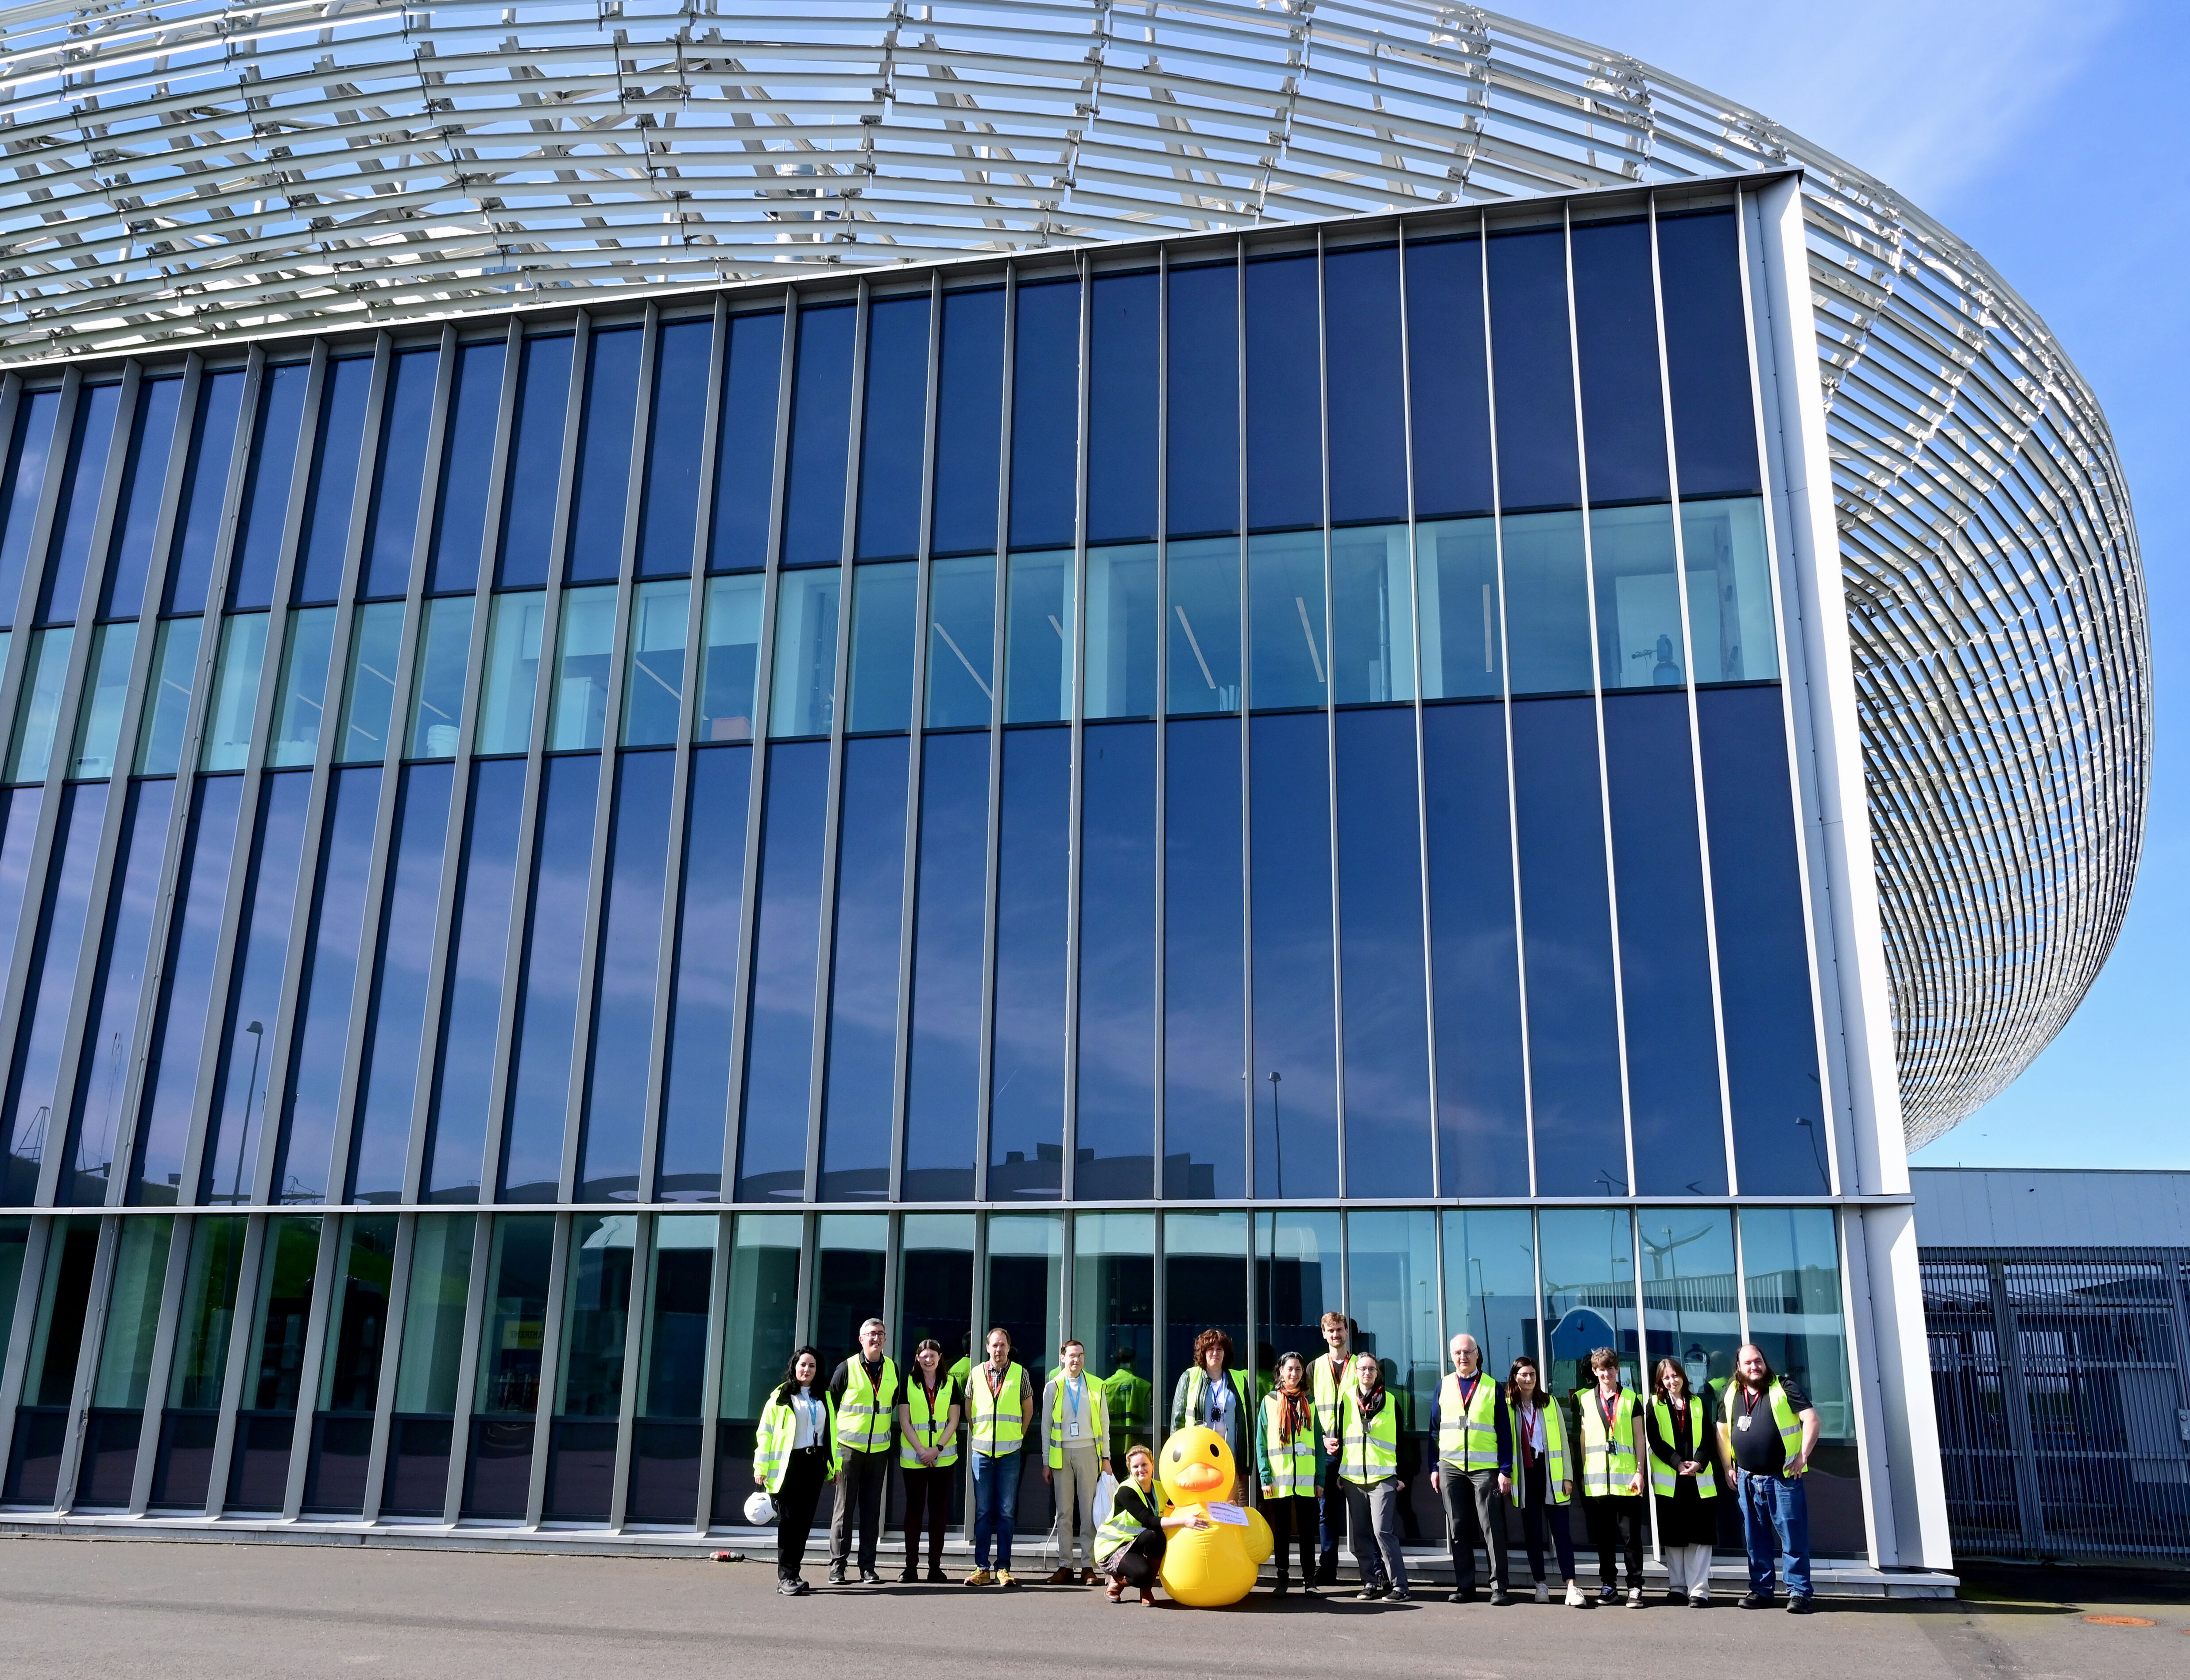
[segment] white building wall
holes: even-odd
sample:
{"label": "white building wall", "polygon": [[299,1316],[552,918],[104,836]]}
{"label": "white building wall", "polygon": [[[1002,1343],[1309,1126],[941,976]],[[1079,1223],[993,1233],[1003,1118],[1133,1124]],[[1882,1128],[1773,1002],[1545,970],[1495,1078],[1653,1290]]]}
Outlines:
{"label": "white building wall", "polygon": [[1956,1168],[1912,1168],[1918,1240],[1926,1249],[1970,1247],[2190,1247],[2190,1172]]}

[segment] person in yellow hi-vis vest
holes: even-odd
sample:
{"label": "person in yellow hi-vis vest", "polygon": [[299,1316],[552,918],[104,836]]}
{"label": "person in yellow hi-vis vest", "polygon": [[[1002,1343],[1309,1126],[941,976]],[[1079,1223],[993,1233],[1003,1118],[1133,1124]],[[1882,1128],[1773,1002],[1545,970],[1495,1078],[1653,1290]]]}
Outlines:
{"label": "person in yellow hi-vis vest", "polygon": [[1642,1609],[1642,1534],[1647,1519],[1639,1454],[1641,1442],[1637,1396],[1623,1384],[1617,1352],[1609,1347],[1595,1349],[1588,1360],[1596,1386],[1577,1396],[1582,1449],[1582,1493],[1590,1538],[1598,1554],[1600,1575],[1599,1604],[1609,1604],[1618,1601],[1617,1562],[1623,1553],[1627,1572],[1627,1606]]}
{"label": "person in yellow hi-vis vest", "polygon": [[1476,1592],[1475,1551],[1479,1540],[1487,1561],[1492,1605],[1508,1604],[1508,1549],[1504,1484],[1509,1485],[1512,1463],[1509,1426],[1496,1383],[1483,1368],[1478,1344],[1474,1336],[1462,1332],[1452,1338],[1449,1349],[1454,1370],[1444,1377],[1433,1403],[1431,1434],[1435,1445],[1431,1483],[1443,1500],[1455,1586],[1453,1603],[1471,1603]]}
{"label": "person in yellow hi-vis vest", "polygon": [[1719,1430],[1722,1460],[1732,1474],[1741,1509],[1749,1566],[1750,1591],[1740,1602],[1742,1608],[1771,1608],[1778,1556],[1784,1553],[1788,1611],[1801,1614],[1811,1611],[1813,1592],[1804,1476],[1821,1430],[1818,1414],[1795,1383],[1774,1372],[1761,1347],[1746,1343],[1737,1351],[1736,1381],[1726,1389]]}
{"label": "person in yellow hi-vis vest", "polygon": [[[1108,1394],[1102,1383],[1085,1370],[1085,1344],[1073,1338],[1060,1346],[1060,1368],[1045,1386],[1039,1415],[1046,1457],[1043,1475],[1053,1490],[1058,1526],[1059,1565],[1047,1584],[1095,1584],[1093,1496],[1100,1476],[1109,1472]],[[1074,1565],[1084,1546],[1087,1562],[1075,1575]]]}
{"label": "person in yellow hi-vis vest", "polygon": [[1315,1357],[1310,1372],[1310,1388],[1318,1422],[1325,1437],[1325,1461],[1318,1487],[1319,1554],[1314,1584],[1324,1587],[1336,1583],[1339,1546],[1347,1527],[1347,1503],[1339,1477],[1338,1412],[1341,1394],[1351,1379],[1352,1363],[1351,1340],[1356,1328],[1354,1321],[1337,1311],[1327,1311],[1320,1316],[1319,1329],[1328,1351]]}
{"label": "person in yellow hi-vis vest", "polygon": [[[966,1577],[967,1585],[1018,1587],[1010,1567],[1017,1496],[1024,1460],[1022,1447],[1035,1414],[1035,1393],[1025,1369],[1013,1360],[1009,1333],[1000,1326],[990,1329],[985,1339],[987,1360],[969,1371],[966,1393],[973,1497],[975,1570]],[[993,1575],[990,1568],[992,1547],[996,1567]]]}
{"label": "person in yellow hi-vis vest", "polygon": [[1507,1422],[1514,1462],[1513,1473],[1500,1480],[1521,1514],[1536,1603],[1550,1601],[1545,1571],[1546,1530],[1551,1536],[1568,1607],[1586,1607],[1586,1601],[1578,1582],[1568,1518],[1575,1484],[1566,1418],[1557,1400],[1546,1390],[1536,1361],[1524,1354],[1512,1362],[1506,1388]]}
{"label": "person in yellow hi-vis vest", "polygon": [[859,1576],[864,1585],[882,1585],[877,1566],[884,1492],[888,1483],[899,1383],[899,1370],[884,1352],[887,1330],[879,1318],[869,1318],[859,1329],[859,1350],[839,1366],[830,1383],[840,1463],[831,1531],[830,1585],[843,1585],[849,1564],[854,1519],[859,1530]]}
{"label": "person in yellow hi-vis vest", "polygon": [[753,1478],[777,1505],[779,1592],[786,1596],[803,1596],[811,1590],[801,1574],[804,1552],[822,1489],[836,1476],[839,1464],[832,1406],[821,1377],[819,1350],[808,1345],[794,1351],[783,1381],[766,1402],[756,1431]]}
{"label": "person in yellow hi-vis vest", "polygon": [[952,1483],[957,1473],[962,1389],[958,1381],[943,1371],[941,1344],[931,1338],[920,1341],[897,1406],[900,1469],[905,1489],[906,1560],[900,1579],[908,1583],[918,1581],[918,1553],[923,1525],[928,1536],[928,1582],[942,1585],[946,1580],[941,1560]]}
{"label": "person in yellow hi-vis vest", "polygon": [[1313,1592],[1317,1576],[1315,1556],[1317,1497],[1325,1457],[1321,1431],[1307,1382],[1305,1364],[1298,1353],[1288,1351],[1276,1360],[1274,1390],[1261,1400],[1255,1453],[1263,1512],[1273,1530],[1277,1576],[1274,1592],[1281,1597],[1289,1592],[1288,1550],[1297,1551],[1303,1590]]}
{"label": "person in yellow hi-vis vest", "polygon": [[1644,1419],[1650,1455],[1648,1467],[1660,1544],[1668,1572],[1670,1599],[1697,1608],[1708,1607],[1711,1562],[1717,1523],[1715,1434],[1707,1400],[1690,1393],[1688,1371],[1679,1360],[1661,1358],[1653,1372],[1654,1393]]}
{"label": "person in yellow hi-vis vest", "polygon": [[1398,1534],[1397,1511],[1404,1483],[1399,1474],[1399,1405],[1386,1386],[1379,1361],[1372,1353],[1364,1352],[1354,1357],[1354,1379],[1341,1391],[1338,1406],[1340,1479],[1347,1498],[1353,1550],[1362,1576],[1361,1600],[1406,1602],[1410,1596]]}

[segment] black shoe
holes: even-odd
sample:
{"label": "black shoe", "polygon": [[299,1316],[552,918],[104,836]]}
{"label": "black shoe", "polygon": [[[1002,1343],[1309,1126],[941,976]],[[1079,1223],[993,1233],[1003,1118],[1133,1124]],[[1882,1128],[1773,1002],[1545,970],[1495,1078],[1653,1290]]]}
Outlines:
{"label": "black shoe", "polygon": [[1597,1596],[1598,1604],[1608,1606],[1616,1604],[1619,1600],[1620,1595],[1616,1587],[1610,1585],[1605,1585],[1601,1587]]}
{"label": "black shoe", "polygon": [[1388,1595],[1390,1589],[1385,1585],[1379,1583],[1365,1583],[1359,1592],[1353,1596],[1359,1602],[1372,1602],[1382,1599]]}
{"label": "black shoe", "polygon": [[927,1572],[926,1580],[928,1584],[948,1584],[949,1578],[939,1565],[931,1564]]}
{"label": "black shoe", "polygon": [[1411,1602],[1411,1595],[1408,1589],[1402,1587],[1391,1590],[1387,1596],[1390,1602],[1399,1603]]}
{"label": "black shoe", "polygon": [[1770,1609],[1773,1607],[1774,1599],[1772,1594],[1751,1591],[1745,1595],[1739,1602],[1739,1607],[1746,1609]]}
{"label": "black shoe", "polygon": [[847,1573],[845,1564],[839,1562],[832,1562],[829,1568],[826,1579],[828,1583],[832,1586],[840,1586],[845,1584]]}
{"label": "black shoe", "polygon": [[1787,1613],[1806,1615],[1813,1613],[1813,1607],[1812,1598],[1809,1595],[1790,1596],[1786,1604]]}
{"label": "black shoe", "polygon": [[1665,1594],[1665,1603],[1677,1605],[1685,1602],[1686,1593],[1679,1589],[1668,1589]]}
{"label": "black shoe", "polygon": [[916,1565],[908,1564],[903,1568],[899,1578],[901,1584],[915,1584],[919,1581],[920,1573]]}
{"label": "black shoe", "polygon": [[1326,1558],[1320,1561],[1314,1577],[1314,1586],[1332,1586],[1338,1584],[1338,1573],[1336,1559]]}
{"label": "black shoe", "polygon": [[875,1569],[863,1567],[859,1573],[860,1581],[863,1585],[879,1586],[883,1584],[882,1577]]}
{"label": "black shoe", "polygon": [[1472,1587],[1464,1587],[1455,1590],[1450,1596],[1450,1602],[1455,1604],[1464,1604],[1472,1603],[1476,1595]]}
{"label": "black shoe", "polygon": [[1494,1587],[1490,1593],[1489,1601],[1491,1605],[1496,1607],[1503,1607],[1510,1604],[1510,1597],[1503,1587]]}
{"label": "black shoe", "polygon": [[784,1596],[803,1596],[811,1592],[810,1584],[801,1579],[779,1580],[778,1592]]}
{"label": "black shoe", "polygon": [[1274,1583],[1273,1589],[1273,1596],[1279,1597],[1286,1596],[1290,1589],[1289,1581],[1287,1577],[1280,1575]]}

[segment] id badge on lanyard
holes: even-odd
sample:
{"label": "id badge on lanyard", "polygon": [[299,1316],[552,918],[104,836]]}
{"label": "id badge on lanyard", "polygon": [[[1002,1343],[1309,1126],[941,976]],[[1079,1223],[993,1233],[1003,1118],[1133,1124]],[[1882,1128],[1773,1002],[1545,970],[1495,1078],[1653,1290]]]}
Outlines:
{"label": "id badge on lanyard", "polygon": [[1085,1391],[1076,1391],[1068,1384],[1065,1393],[1065,1436],[1068,1440],[1078,1440],[1086,1433],[1081,1412],[1081,1404]]}

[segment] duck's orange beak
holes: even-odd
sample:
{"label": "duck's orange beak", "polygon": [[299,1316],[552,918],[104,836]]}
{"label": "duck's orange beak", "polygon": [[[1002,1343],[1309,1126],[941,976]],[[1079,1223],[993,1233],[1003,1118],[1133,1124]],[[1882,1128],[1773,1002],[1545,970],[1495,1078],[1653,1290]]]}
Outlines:
{"label": "duck's orange beak", "polygon": [[1177,1488],[1189,1493],[1214,1492],[1226,1485],[1228,1480],[1217,1465],[1195,1461],[1175,1469],[1169,1479]]}

